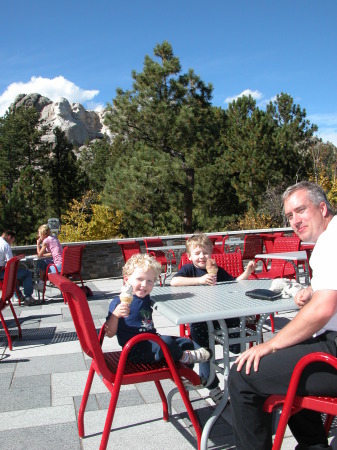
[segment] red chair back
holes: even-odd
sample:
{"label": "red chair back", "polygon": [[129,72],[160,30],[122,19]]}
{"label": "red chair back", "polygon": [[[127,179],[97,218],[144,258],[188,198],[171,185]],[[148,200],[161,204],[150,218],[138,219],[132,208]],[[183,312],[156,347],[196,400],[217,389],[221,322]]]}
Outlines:
{"label": "red chair back", "polygon": [[244,241],[244,245],[242,257],[243,260],[248,260],[255,259],[255,255],[257,254],[261,254],[263,251],[263,239],[261,236],[252,234],[247,234],[249,235],[245,235]]}
{"label": "red chair back", "polygon": [[[296,236],[287,237],[279,237],[275,239],[274,244],[274,248],[273,253],[287,252],[298,251],[300,247],[300,238]],[[285,260],[280,260],[272,259],[271,264],[271,270],[276,271],[284,268],[286,274],[289,275],[292,273],[295,275],[295,270],[293,266],[289,263],[284,266],[286,262]]]}
{"label": "red chair back", "polygon": [[222,254],[224,252],[229,252],[230,250],[229,246],[227,245],[226,244],[226,240],[229,239],[229,235],[225,236],[224,236],[222,241],[221,250]]}
{"label": "red chair back", "polygon": [[262,233],[261,236],[263,237],[263,241],[266,253],[272,253],[274,250],[274,243],[275,239],[279,237],[284,236],[284,232],[276,232],[274,233]]}
{"label": "red chair back", "polygon": [[[84,392],[79,410],[78,421],[78,428],[80,437],[84,437],[84,415],[94,375],[96,373],[100,376],[111,394],[111,398],[101,441],[100,450],[105,450],[107,446],[121,385],[131,384],[154,381],[162,401],[164,420],[168,420],[168,406],[165,394],[159,380],[170,379],[175,382],[183,400],[191,421],[195,429],[199,448],[201,439],[201,428],[182,382],[181,377],[185,378],[194,385],[200,384],[200,378],[193,370],[178,362],[174,362],[166,344],[159,336],[149,333],[140,333],[129,340],[122,351],[108,352],[103,353],[102,346],[104,335],[104,324],[98,337],[87,299],[83,291],[75,284],[58,274],[49,274],[50,281],[59,288],[68,303],[79,341],[83,350],[92,360]],[[159,344],[163,352],[164,359],[157,362],[136,364],[128,361],[128,355],[133,346],[144,340],[150,340]]]}
{"label": "red chair back", "polygon": [[186,253],[188,252],[183,252],[185,253],[182,253],[180,261],[178,268],[180,270],[183,265],[187,264],[191,264],[192,262],[189,258],[188,254]]}
{"label": "red chair back", "polygon": [[17,276],[19,261],[25,257],[25,255],[18,255],[20,256],[15,256],[10,259],[6,264],[5,268],[4,279],[0,282],[2,282],[1,303],[9,300],[13,297],[16,286]]}
{"label": "red chair back", "polygon": [[[154,256],[157,260],[157,261],[161,263],[164,267],[165,273],[167,269],[167,259],[165,254],[163,251],[155,250],[157,251],[149,250],[147,249],[150,247],[163,247],[163,243],[161,239],[162,238],[150,238],[148,239],[144,239],[144,241],[147,253],[148,253]],[[175,256],[173,251],[171,251],[172,256],[171,261],[172,266],[173,265],[177,263],[176,262]]]}
{"label": "red chair back", "polygon": [[152,251],[147,249],[150,247],[162,247],[163,243],[161,239],[159,238],[151,238],[147,239],[144,239],[144,241],[147,253],[149,253],[154,254],[154,255],[158,261],[162,263],[162,265],[165,265],[167,261],[166,260],[165,253],[161,251]]}
{"label": "red chair back", "polygon": [[279,420],[272,450],[277,450],[281,449],[283,439],[289,417],[302,409],[312,410],[327,414],[325,425],[325,429],[328,434],[330,428],[333,416],[337,415],[337,402],[335,397],[306,396],[302,397],[296,395],[300,379],[303,372],[308,365],[314,363],[324,363],[330,365],[337,371],[337,359],[331,355],[321,352],[315,352],[302,357],[296,365],[292,374],[289,385],[288,390],[286,395],[272,395],[268,397],[264,404],[264,411],[271,413],[276,408],[283,408]]}
{"label": "red chair back", "polygon": [[[63,249],[61,270],[60,274],[68,278],[76,278],[80,279],[81,283],[83,289],[85,289],[83,280],[81,275],[82,261],[83,251],[86,245],[77,245],[73,246],[67,246]],[[56,266],[53,262],[47,266],[46,271],[47,277],[45,278],[43,292],[43,303],[45,299],[46,284],[47,280],[51,281],[48,273],[51,266],[55,267],[57,274],[58,272]],[[66,300],[64,297],[64,303]]]}
{"label": "red chair back", "polygon": [[2,289],[0,301],[0,320],[1,322],[8,340],[8,345],[10,350],[12,350],[12,342],[10,334],[2,313],[5,308],[9,306],[11,310],[18,329],[20,339],[22,335],[21,327],[16,315],[15,310],[11,302],[12,297],[16,288],[17,276],[19,261],[26,255],[22,255],[14,256],[6,263],[4,277],[1,288]]}
{"label": "red chair back", "polygon": [[119,241],[118,244],[120,246],[122,253],[123,258],[125,263],[130,259],[133,254],[137,254],[141,253],[140,247],[139,243],[135,240],[130,240],[132,241]]}
{"label": "red chair back", "polygon": [[71,276],[78,276],[81,278],[82,259],[83,251],[86,245],[80,245],[76,246],[66,246],[63,251],[62,262],[61,275],[68,277]]}
{"label": "red chair back", "polygon": [[216,262],[219,267],[221,267],[234,277],[237,277],[242,274],[244,270],[243,267],[242,256],[240,251],[229,253],[222,253],[220,254],[216,253],[211,255]]}

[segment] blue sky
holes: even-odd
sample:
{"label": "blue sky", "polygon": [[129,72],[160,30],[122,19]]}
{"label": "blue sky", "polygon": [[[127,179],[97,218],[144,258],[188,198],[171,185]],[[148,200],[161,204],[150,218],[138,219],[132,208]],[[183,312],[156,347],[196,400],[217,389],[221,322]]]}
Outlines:
{"label": "blue sky", "polygon": [[192,67],[204,82],[213,84],[213,104],[227,109],[228,101],[250,91],[261,108],[281,91],[290,94],[299,105],[306,110],[308,119],[319,126],[318,136],[337,145],[337,0],[173,0],[166,2],[159,0],[35,0],[2,0],[0,7],[0,117],[19,93],[37,92],[54,100],[61,95],[71,102],[80,102],[88,109],[96,109],[113,100],[117,86],[127,90],[132,87],[131,70],[142,71],[145,54],[152,56],[155,45],[166,40],[172,44],[174,53],[180,60],[183,73]]}

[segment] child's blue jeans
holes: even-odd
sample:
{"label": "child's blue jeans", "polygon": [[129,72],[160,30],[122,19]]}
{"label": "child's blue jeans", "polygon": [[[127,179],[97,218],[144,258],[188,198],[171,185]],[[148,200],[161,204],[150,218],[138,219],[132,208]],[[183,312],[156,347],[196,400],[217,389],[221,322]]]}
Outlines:
{"label": "child's blue jeans", "polygon": [[[151,362],[158,361],[164,357],[163,353],[160,347],[157,343],[150,341],[142,341],[134,347],[130,352],[128,359],[132,362],[137,363],[144,362]],[[161,335],[161,339],[166,343],[172,356],[174,361],[179,361],[181,358],[185,350],[193,350],[194,346],[193,342],[187,338],[177,337],[173,336]]]}

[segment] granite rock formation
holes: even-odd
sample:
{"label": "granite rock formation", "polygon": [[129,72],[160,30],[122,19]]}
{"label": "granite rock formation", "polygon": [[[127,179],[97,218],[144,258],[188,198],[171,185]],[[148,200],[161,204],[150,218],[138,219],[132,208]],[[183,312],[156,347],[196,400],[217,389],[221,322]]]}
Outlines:
{"label": "granite rock formation", "polygon": [[35,107],[40,114],[44,124],[50,126],[50,132],[46,135],[45,139],[50,142],[54,141],[53,129],[57,127],[64,131],[69,141],[79,147],[86,143],[96,139],[102,139],[105,133],[109,138],[112,138],[111,132],[104,124],[104,111],[99,112],[86,110],[80,103],[74,103],[70,104],[66,98],[58,97],[54,103],[46,97],[33,93],[35,94],[21,94],[17,96],[11,107],[15,108],[19,106]]}

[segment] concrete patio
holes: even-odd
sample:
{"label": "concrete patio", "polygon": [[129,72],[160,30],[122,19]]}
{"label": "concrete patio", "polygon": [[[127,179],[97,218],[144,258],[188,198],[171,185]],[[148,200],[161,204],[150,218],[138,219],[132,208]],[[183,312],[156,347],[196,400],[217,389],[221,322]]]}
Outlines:
{"label": "concrete patio", "polygon": [[[90,362],[80,348],[69,311],[57,289],[48,287],[46,304],[32,307],[17,306],[16,311],[22,326],[23,338],[18,339],[10,311],[4,311],[13,339],[13,351],[9,351],[4,331],[0,329],[0,384],[1,388],[0,425],[2,447],[11,450],[31,449],[76,450],[95,450],[99,448],[110,395],[103,383],[95,377],[85,416],[85,439],[79,439],[77,425],[77,414]],[[171,450],[177,448],[184,450],[197,448],[196,439],[179,395],[174,396],[172,420],[166,424],[163,420],[160,400],[153,383],[146,383],[122,387],[108,448],[113,449]],[[120,278],[85,281],[95,295],[89,298],[90,308],[97,328],[101,327],[107,314],[109,301],[114,294],[118,294],[122,283]],[[209,449],[234,449],[229,406],[213,428],[208,444]],[[192,392],[193,406],[203,424],[215,406],[208,396],[208,389]],[[179,329],[154,311],[155,325],[160,333],[177,335]],[[276,315],[275,324],[279,330],[293,314]],[[295,448],[295,441],[288,432],[282,448],[286,450]],[[105,340],[104,349],[114,350],[120,348],[114,338]],[[174,385],[168,381],[165,385],[166,392]]]}

